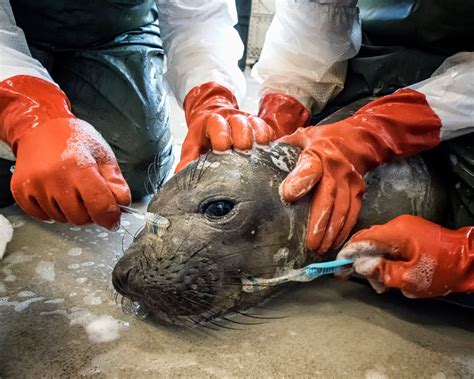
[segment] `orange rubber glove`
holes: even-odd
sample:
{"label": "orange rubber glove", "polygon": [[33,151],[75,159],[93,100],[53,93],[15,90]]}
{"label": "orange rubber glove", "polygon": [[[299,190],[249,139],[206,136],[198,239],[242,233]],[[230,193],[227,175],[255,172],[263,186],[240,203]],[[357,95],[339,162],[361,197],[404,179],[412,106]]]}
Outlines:
{"label": "orange rubber glove", "polygon": [[406,297],[422,298],[444,296],[451,292],[461,292],[465,293],[474,292],[474,227],[465,227],[455,231],[446,229],[416,216],[405,215],[398,217],[384,225],[374,226],[368,229],[360,231],[352,237],[338,255],[338,259],[351,258],[355,260],[353,268],[359,274],[367,277],[374,288],[379,293],[383,292],[388,288],[399,288]]}
{"label": "orange rubber glove", "polygon": [[435,147],[440,141],[441,121],[427,103],[424,95],[412,90],[400,90],[391,95],[380,98],[364,106],[351,117],[336,123],[300,129],[291,135],[281,138],[280,142],[297,145],[303,149],[296,167],[287,177],[282,184],[282,195],[286,201],[291,202],[298,200],[315,188],[312,198],[306,238],[307,248],[322,254],[333,248],[339,247],[344,241],[357,221],[365,188],[364,175],[377,166],[386,162],[411,155]]}
{"label": "orange rubber glove", "polygon": [[59,222],[68,222],[79,225],[94,222],[108,228],[114,228],[118,225],[121,213],[118,204],[126,205],[130,203],[130,192],[110,147],[97,131],[88,123],[75,117],[71,112],[68,99],[61,90],[49,82],[30,76],[16,76],[0,82],[0,138],[10,145],[17,159],[11,183],[12,193],[17,203],[26,213],[43,220],[53,219]]}
{"label": "orange rubber glove", "polygon": [[251,150],[254,144],[266,145],[277,138],[291,133],[299,127],[306,126],[310,118],[310,112],[296,100],[289,96],[281,94],[268,94],[261,99],[259,117],[251,115],[239,110],[236,99],[230,90],[214,82],[209,82],[194,88],[187,95],[183,105],[188,126],[188,132],[182,147],[181,160],[176,169],[177,172],[211,148],[216,151],[225,151],[233,148],[237,150],[246,151]]}

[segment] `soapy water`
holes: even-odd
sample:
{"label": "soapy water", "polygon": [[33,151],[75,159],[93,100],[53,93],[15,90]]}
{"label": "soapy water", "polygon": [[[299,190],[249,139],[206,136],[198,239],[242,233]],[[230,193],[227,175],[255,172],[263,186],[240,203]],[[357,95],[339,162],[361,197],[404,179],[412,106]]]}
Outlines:
{"label": "soapy water", "polygon": [[409,269],[404,273],[402,278],[406,281],[415,285],[418,291],[427,291],[431,286],[433,279],[434,274],[437,264],[436,260],[428,255],[421,255],[419,260],[415,266]]}
{"label": "soapy water", "polygon": [[37,266],[35,270],[35,271],[38,275],[38,276],[44,280],[49,281],[51,282],[55,280],[55,265],[53,262],[45,261],[40,261]]}
{"label": "soapy water", "polygon": [[99,132],[86,122],[78,119],[71,119],[69,122],[72,132],[70,137],[67,142],[67,146],[61,155],[62,160],[74,159],[77,163],[79,167],[85,167],[93,165],[96,163],[105,165],[114,163],[115,161],[114,155],[110,147],[100,134]]}

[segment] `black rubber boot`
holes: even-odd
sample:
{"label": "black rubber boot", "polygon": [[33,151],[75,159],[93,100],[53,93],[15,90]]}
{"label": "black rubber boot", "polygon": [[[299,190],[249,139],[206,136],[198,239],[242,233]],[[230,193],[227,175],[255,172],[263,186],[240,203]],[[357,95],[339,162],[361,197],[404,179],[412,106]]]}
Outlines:
{"label": "black rubber boot", "polygon": [[10,170],[14,162],[0,158],[0,208],[8,206],[14,203],[14,200],[10,190],[10,183],[12,175]]}

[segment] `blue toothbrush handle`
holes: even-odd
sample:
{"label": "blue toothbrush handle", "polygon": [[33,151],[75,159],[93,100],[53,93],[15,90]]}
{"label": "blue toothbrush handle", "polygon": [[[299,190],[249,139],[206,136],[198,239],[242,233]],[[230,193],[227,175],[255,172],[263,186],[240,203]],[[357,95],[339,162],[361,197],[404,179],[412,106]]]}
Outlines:
{"label": "blue toothbrush handle", "polygon": [[[352,265],[354,261],[351,259],[342,259],[340,260],[336,260],[327,262],[319,263],[314,263],[309,265],[305,267],[305,274],[310,277],[314,278],[319,276],[336,273],[342,271],[347,268]],[[348,267],[343,267],[347,265]]]}

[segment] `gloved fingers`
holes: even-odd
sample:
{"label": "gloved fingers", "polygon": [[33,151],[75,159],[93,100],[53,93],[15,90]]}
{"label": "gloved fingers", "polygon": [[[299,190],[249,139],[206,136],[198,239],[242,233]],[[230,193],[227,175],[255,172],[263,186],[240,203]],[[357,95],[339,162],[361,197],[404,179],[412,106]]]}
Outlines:
{"label": "gloved fingers", "polygon": [[311,202],[309,218],[306,239],[306,245],[309,250],[313,250],[318,252],[327,229],[330,218],[333,212],[336,192],[336,182],[331,176],[327,175],[328,176],[323,176],[314,193]]}
{"label": "gloved fingers", "polygon": [[58,204],[66,218],[69,223],[76,225],[82,225],[89,224],[93,222],[86,209],[82,198],[80,194],[77,189],[73,186],[66,192],[68,193],[63,193],[60,200]]}
{"label": "gloved fingers", "polygon": [[249,120],[254,132],[255,138],[255,142],[259,145],[267,145],[271,142],[277,138],[273,130],[266,122],[258,117],[250,116]]}
{"label": "gloved fingers", "polygon": [[103,164],[98,167],[100,173],[105,180],[108,186],[115,198],[118,204],[126,206],[130,205],[131,201],[131,195],[129,187],[124,178],[118,165],[119,164],[111,164],[105,165]]}
{"label": "gloved fingers", "polygon": [[211,144],[211,148],[216,151],[222,152],[231,149],[232,145],[232,141],[231,132],[229,124],[226,119],[222,116],[218,114],[210,114],[206,120],[206,134],[209,139]]}
{"label": "gloved fingers", "polygon": [[344,180],[340,180],[337,184],[335,194],[333,210],[325,231],[321,244],[318,250],[318,254],[323,254],[329,250],[334,244],[336,238],[345,224],[351,205],[351,189],[349,183]]}
{"label": "gloved fingers", "polygon": [[434,271],[428,267],[424,267],[420,269],[416,267],[411,267],[409,262],[404,261],[381,258],[379,262],[367,277],[387,288],[395,288],[402,289],[403,294],[407,297],[413,298],[416,297],[426,297],[433,279]]}
{"label": "gloved fingers", "polygon": [[25,213],[31,216],[41,220],[46,221],[50,220],[50,217],[43,211],[35,197],[32,195],[26,196],[22,191],[14,189],[12,180],[12,193],[16,203]]}
{"label": "gloved fingers", "polygon": [[364,193],[365,186],[362,181],[362,190],[360,186],[351,186],[351,201],[350,206],[344,225],[336,238],[333,246],[335,249],[339,248],[344,242],[357,222],[361,207],[363,193]]}
{"label": "gloved fingers", "polygon": [[231,129],[231,136],[233,143],[234,149],[245,151],[251,150],[253,146],[254,140],[254,132],[248,118],[243,115],[238,114],[230,117],[229,122]]}
{"label": "gloved fingers", "polygon": [[[350,259],[354,260],[352,272],[347,271],[336,274],[334,276],[344,279],[348,279],[351,273],[355,272],[363,276],[372,278],[374,281],[378,281],[371,276],[376,266],[378,265],[385,254],[385,251],[369,240],[363,240],[355,242],[351,239],[337,255],[337,260],[344,259]],[[380,286],[376,289],[383,290]]]}
{"label": "gloved fingers", "polygon": [[48,215],[50,219],[62,223],[66,223],[67,219],[62,210],[59,204],[57,199],[53,196],[46,197],[41,195],[36,198],[39,199],[39,203],[44,212]]}
{"label": "gloved fingers", "polygon": [[175,169],[175,173],[179,172],[187,166],[191,162],[197,159],[200,155],[202,151],[206,151],[209,147],[209,140],[205,146],[194,141],[196,141],[190,131],[189,131],[182,145],[180,161]]}
{"label": "gloved fingers", "polygon": [[[311,142],[311,138],[307,137],[308,132],[308,128],[299,127],[294,133],[282,137],[277,140],[279,142],[297,146],[303,149],[305,149]],[[313,127],[308,127],[311,128]]]}
{"label": "gloved fingers", "polygon": [[281,186],[282,195],[285,201],[289,202],[293,202],[300,199],[308,193],[316,184],[321,179],[322,173],[322,165],[319,157],[308,150],[303,150],[295,167],[285,179]]}
{"label": "gloved fingers", "polygon": [[84,203],[84,205],[91,219],[97,224],[109,229],[115,229],[119,223],[121,212],[118,206],[114,195],[108,186],[106,182],[99,173],[98,169],[95,165],[86,169],[83,176],[83,180],[76,184],[76,186]]}
{"label": "gloved fingers", "polygon": [[177,166],[175,170],[175,173],[177,173],[183,169],[191,162],[195,160],[200,156],[201,152],[201,150],[199,146],[195,146],[193,145],[189,146],[185,146],[183,143],[180,161]]}

